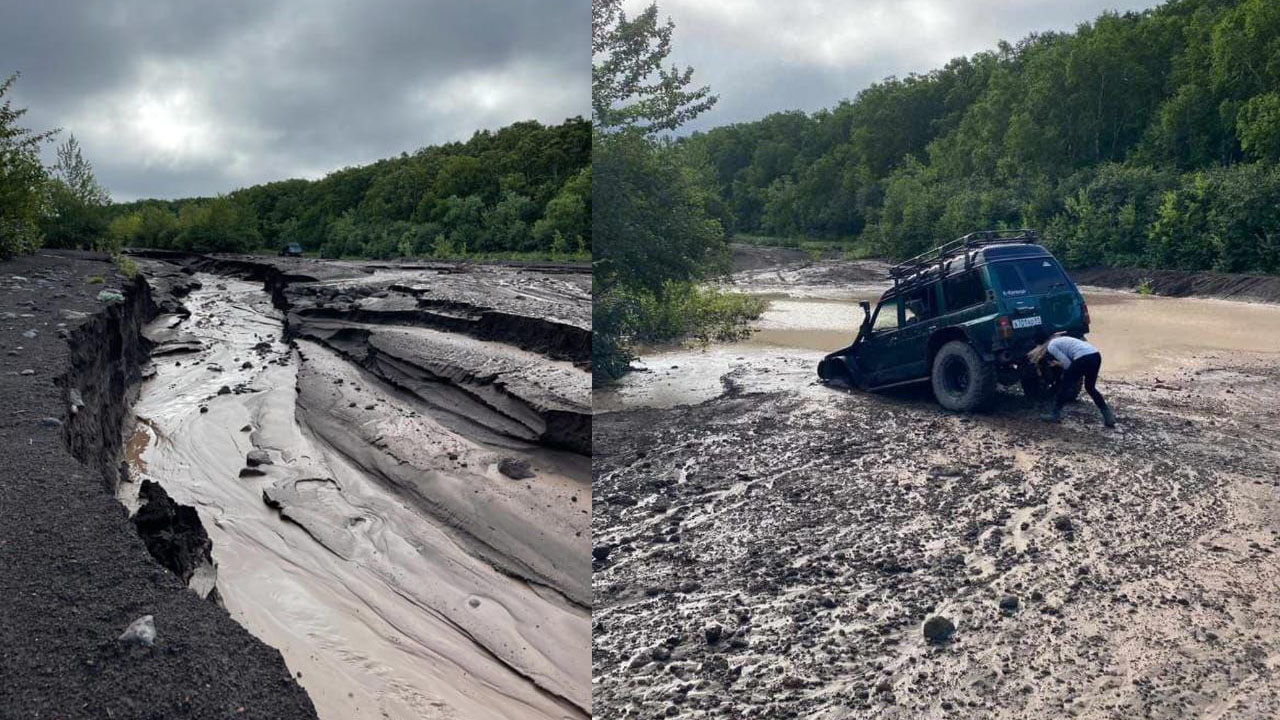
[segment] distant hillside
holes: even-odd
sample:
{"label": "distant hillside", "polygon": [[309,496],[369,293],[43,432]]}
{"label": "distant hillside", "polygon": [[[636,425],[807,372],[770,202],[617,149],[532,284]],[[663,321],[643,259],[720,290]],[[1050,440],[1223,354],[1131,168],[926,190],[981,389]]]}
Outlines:
{"label": "distant hillside", "polygon": [[708,162],[721,221],[730,232],[773,236],[843,238],[863,252],[902,257],[976,229],[1030,226],[1045,230],[1053,247],[1072,265],[1128,265],[1200,270],[1280,272],[1280,3],[1273,0],[1173,0],[1143,13],[1106,14],[1070,33],[1044,33],[951,63],[927,74],[885,79],[831,109],[814,113],[786,112],[697,134],[678,143],[690,156]]}
{"label": "distant hillside", "polygon": [[545,126],[532,121],[517,123],[495,132],[479,132],[466,142],[434,146],[364,166],[341,169],[317,181],[287,180],[240,189],[222,197],[140,201],[110,206],[110,237],[117,245],[207,251],[275,250],[293,242],[325,257],[461,256],[482,255],[582,255],[590,252],[590,129],[588,121],[575,117],[558,126]]}

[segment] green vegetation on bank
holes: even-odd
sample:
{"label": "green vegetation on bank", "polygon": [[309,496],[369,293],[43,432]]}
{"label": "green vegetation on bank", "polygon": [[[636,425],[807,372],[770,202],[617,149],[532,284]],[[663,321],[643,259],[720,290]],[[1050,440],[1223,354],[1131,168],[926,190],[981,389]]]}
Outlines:
{"label": "green vegetation on bank", "polygon": [[593,0],[593,282],[593,381],[598,384],[618,378],[627,371],[637,343],[667,342],[689,337],[705,340],[739,338],[764,307],[758,299],[704,288],[698,283],[728,270],[724,230],[716,215],[718,201],[707,166],[675,144],[656,138],[657,133],[673,130],[716,102],[706,87],[690,89],[692,70],[662,69],[671,47],[672,23],[659,21],[656,5],[629,19],[621,10],[621,0]]}
{"label": "green vegetation on bank", "polygon": [[928,74],[886,79],[830,109],[811,114],[788,112],[695,134],[678,142],[679,152],[709,167],[710,210],[730,234],[841,239],[860,252],[903,258],[978,228],[1041,227],[1056,253],[1073,265],[1141,266],[1193,270],[1280,272],[1280,4],[1271,0],[1173,0],[1143,13],[1106,14],[1070,33],[1043,33],[950,63]]}

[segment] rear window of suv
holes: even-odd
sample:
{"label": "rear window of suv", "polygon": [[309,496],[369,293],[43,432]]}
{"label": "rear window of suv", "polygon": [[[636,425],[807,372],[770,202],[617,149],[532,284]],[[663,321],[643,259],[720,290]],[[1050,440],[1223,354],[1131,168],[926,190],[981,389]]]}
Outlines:
{"label": "rear window of suv", "polygon": [[1059,287],[1069,287],[1069,283],[1064,273],[1055,261],[1049,258],[1036,258],[995,263],[991,267],[998,280],[1002,295],[1006,297],[1033,296],[1046,294]]}

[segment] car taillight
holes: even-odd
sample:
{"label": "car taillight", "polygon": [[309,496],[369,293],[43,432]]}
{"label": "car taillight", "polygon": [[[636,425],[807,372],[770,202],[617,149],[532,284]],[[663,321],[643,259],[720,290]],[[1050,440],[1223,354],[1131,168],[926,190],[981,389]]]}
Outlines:
{"label": "car taillight", "polygon": [[1087,302],[1082,300],[1081,307],[1081,311],[1083,323],[1087,329],[1090,324],[1090,315],[1088,307]]}
{"label": "car taillight", "polygon": [[1009,340],[1013,338],[1013,328],[1011,322],[1008,317],[1001,316],[997,318],[996,323],[999,333],[1002,339]]}

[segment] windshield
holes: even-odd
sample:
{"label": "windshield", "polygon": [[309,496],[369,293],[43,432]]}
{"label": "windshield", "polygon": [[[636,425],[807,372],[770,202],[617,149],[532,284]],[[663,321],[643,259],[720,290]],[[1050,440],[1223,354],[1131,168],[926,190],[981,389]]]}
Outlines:
{"label": "windshield", "polygon": [[997,277],[1003,296],[1012,297],[1046,294],[1056,289],[1069,287],[1069,283],[1064,273],[1055,261],[1049,258],[1036,258],[995,263],[990,267]]}

